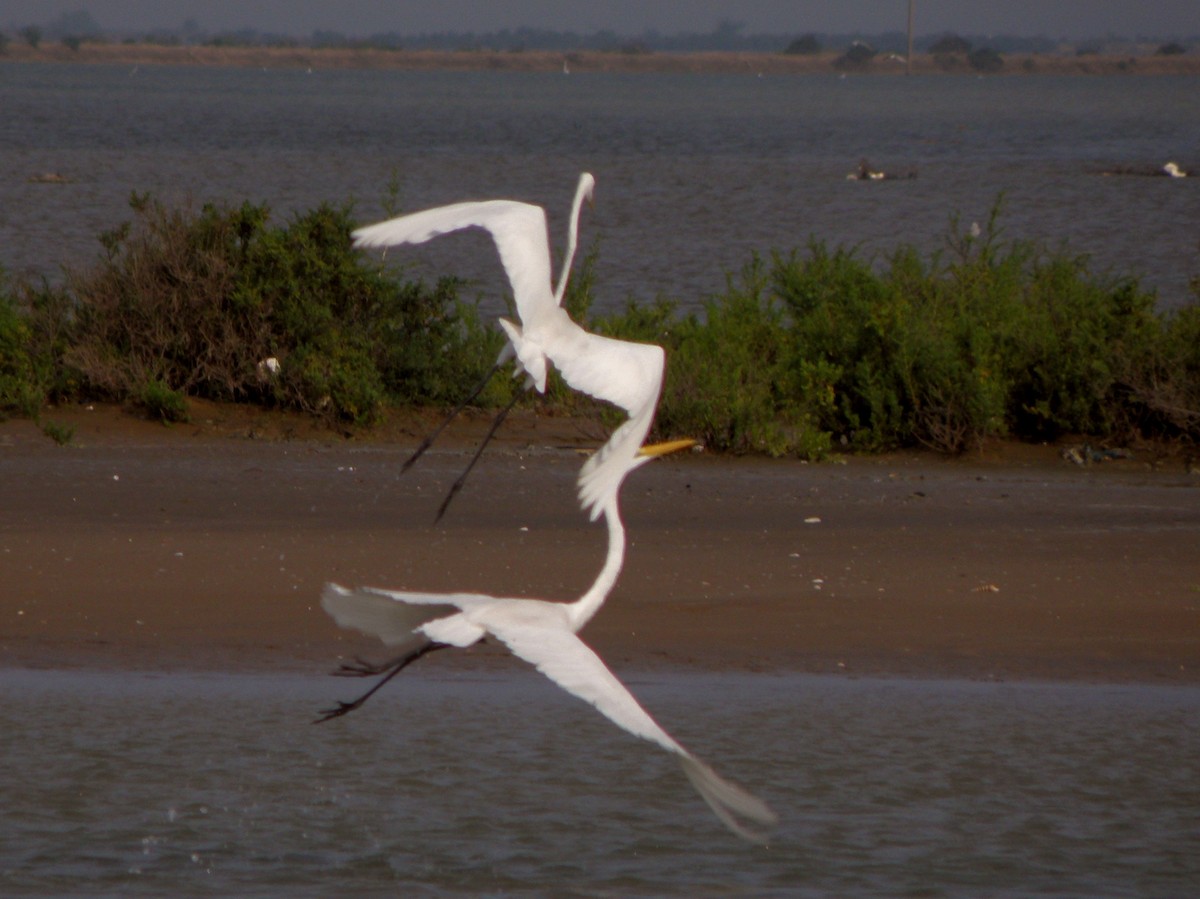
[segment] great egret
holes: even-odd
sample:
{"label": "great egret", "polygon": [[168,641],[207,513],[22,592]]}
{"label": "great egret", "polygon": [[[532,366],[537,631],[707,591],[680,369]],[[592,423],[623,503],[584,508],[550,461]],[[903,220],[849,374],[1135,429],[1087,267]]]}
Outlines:
{"label": "great egret", "polygon": [[[766,842],[765,830],[778,821],[765,802],[723,779],[659,726],[596,654],[576,635],[604,603],[623,565],[626,540],[616,497],[624,475],[655,456],[693,444],[687,440],[641,448],[626,462],[617,480],[595,476],[619,457],[614,447],[608,461],[580,474],[581,497],[605,514],[610,540],[605,562],[594,584],[576,601],[567,603],[525,598],[509,598],[473,593],[432,593],[365,588],[347,589],[332,583],[325,586],[321,604],[340,626],[378,637],[388,646],[401,650],[398,658],[383,666],[345,666],[348,674],[388,673],[363,696],[324,712],[321,722],[354,710],[406,666],[427,653],[439,649],[470,646],[490,635],[506,645],[514,655],[528,662],[568,692],[588,702],[618,726],[677,755],[689,780],[721,821],[739,836],[754,842]],[[621,447],[627,444],[629,432],[622,436]]]}
{"label": "great egret", "polygon": [[[578,241],[578,220],[583,202],[594,196],[595,178],[586,172],[580,176],[570,211],[567,246],[557,284],[551,292],[551,261],[545,211],[542,207],[514,200],[473,201],[438,207],[384,221],[352,232],[356,247],[378,247],[422,243],[441,235],[473,227],[483,228],[492,236],[513,291],[520,324],[501,317],[500,323],[509,339],[492,368],[472,393],[421,443],[402,467],[406,471],[428,448],[447,424],[484,389],[488,380],[510,359],[515,359],[515,377],[526,376],[526,388],[544,393],[549,364],[554,364],[571,387],[620,406],[632,415],[644,405],[644,387],[651,380],[644,368],[655,364],[648,349],[622,350],[612,347],[615,342],[580,329],[561,307]],[[489,440],[513,404],[500,412],[464,473],[452,487],[438,514],[439,519]],[[646,361],[634,367],[617,366],[611,361],[614,354],[637,355]]]}

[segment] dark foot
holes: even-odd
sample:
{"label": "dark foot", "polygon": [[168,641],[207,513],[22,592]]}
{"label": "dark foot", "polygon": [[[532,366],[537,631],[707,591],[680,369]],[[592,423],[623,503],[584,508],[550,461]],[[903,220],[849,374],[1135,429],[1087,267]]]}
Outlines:
{"label": "dark foot", "polygon": [[394,661],[382,663],[373,663],[356,656],[353,662],[343,662],[338,669],[330,672],[332,676],[347,677],[360,677],[375,676],[383,673],[395,665]]}
{"label": "dark foot", "polygon": [[346,714],[360,707],[376,692],[408,665],[429,652],[444,648],[447,644],[429,642],[411,651],[405,655],[380,665],[376,665],[357,658],[354,663],[344,663],[334,674],[340,676],[368,676],[384,673],[379,681],[356,700],[348,702],[342,701],[334,707],[320,711],[320,716],[313,723],[318,724]]}
{"label": "dark foot", "polygon": [[363,697],[358,700],[350,702],[340,701],[336,707],[320,710],[320,717],[314,720],[313,724],[318,724],[346,714],[361,706],[366,697]]}

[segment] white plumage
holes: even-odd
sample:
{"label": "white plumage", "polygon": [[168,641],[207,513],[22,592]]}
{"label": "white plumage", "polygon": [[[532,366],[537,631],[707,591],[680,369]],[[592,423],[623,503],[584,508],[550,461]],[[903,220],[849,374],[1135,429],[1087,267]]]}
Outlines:
{"label": "white plumage", "polygon": [[692,440],[643,448],[661,390],[665,355],[659,346],[622,341],[587,332],[572,321],[560,305],[576,241],[578,211],[583,198],[592,196],[593,179],[584,173],[573,205],[567,255],[556,292],[551,292],[549,252],[544,213],[540,207],[504,200],[457,204],[410,215],[354,232],[357,244],[364,246],[418,243],[457,229],[480,226],[491,233],[513,288],[521,324],[502,320],[520,369],[529,375],[531,386],[544,390],[547,362],[554,364],[570,387],[620,406],[630,416],[583,466],[578,481],[580,503],[593,520],[604,514],[609,536],[606,560],[593,585],[578,600],[568,603],[470,593],[429,593],[326,585],[321,604],[340,626],[365,632],[402,651],[398,658],[383,666],[348,666],[348,673],[388,673],[382,682],[354,703],[343,703],[326,713],[324,720],[354,710],[382,683],[429,650],[446,647],[466,647],[490,635],[571,694],[587,702],[618,726],[677,755],[690,781],[723,823],[745,839],[761,842],[777,818],[763,801],[724,780],[661,728],[577,634],[602,606],[623,567],[626,537],[617,498],[625,476],[655,455],[692,445]]}

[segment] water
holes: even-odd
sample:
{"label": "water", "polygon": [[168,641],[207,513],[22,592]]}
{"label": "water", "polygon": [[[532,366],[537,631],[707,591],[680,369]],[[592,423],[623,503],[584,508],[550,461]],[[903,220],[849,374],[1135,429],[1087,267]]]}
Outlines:
{"label": "water", "polygon": [[[508,195],[546,205],[557,243],[577,173],[586,168],[598,176],[597,207],[585,216],[584,248],[598,241],[600,309],[667,296],[694,310],[757,253],[802,248],[811,236],[884,254],[904,240],[928,251],[944,248],[948,219],[958,214],[962,229],[984,218],[1003,192],[1005,233],[1090,255],[1097,270],[1141,276],[1167,309],[1186,301],[1188,277],[1200,272],[1197,220],[1200,178],[1100,177],[1095,171],[1111,166],[1157,167],[1170,160],[1200,171],[1200,80],[1190,77],[794,77],[333,71],[55,66],[0,64],[0,262],[11,270],[55,274],[61,264],[84,265],[98,255],[97,235],[127,218],[130,191],[149,191],[169,202],[266,201],[281,219],[324,201],[356,200],[356,215],[364,222],[384,217],[387,186],[394,178],[403,210],[462,200]],[[455,236],[403,255],[422,276],[449,270],[472,279],[495,307],[507,285],[488,242],[479,236]],[[844,179],[863,156],[885,170],[918,169],[917,180],[864,183]],[[53,171],[74,179],[71,184],[30,184],[28,176]]]}
{"label": "water", "polygon": [[628,737],[530,671],[516,667],[496,672],[414,671],[351,717],[313,727],[313,711],[353,692],[354,682],[298,675],[234,675],[0,671],[0,892],[7,896],[65,895],[296,896],[354,895],[807,896],[1184,896],[1200,881],[1200,755],[1200,692],[1196,688],[939,682],[663,672],[625,678],[666,727],[724,772],[771,801],[784,820],[769,848],[745,845],[720,827],[667,754]]}

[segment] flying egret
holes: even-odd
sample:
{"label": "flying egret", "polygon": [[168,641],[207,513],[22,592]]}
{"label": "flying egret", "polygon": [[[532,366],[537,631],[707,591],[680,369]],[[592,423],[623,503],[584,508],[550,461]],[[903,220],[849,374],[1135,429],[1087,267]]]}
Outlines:
{"label": "flying egret", "polygon": [[[507,598],[475,593],[433,593],[365,588],[347,589],[332,583],[325,586],[321,604],[340,626],[375,636],[401,654],[385,666],[345,666],[344,674],[387,673],[363,696],[325,711],[319,721],[325,721],[354,710],[407,665],[429,652],[450,647],[467,647],[490,635],[568,692],[588,702],[618,726],[677,755],[688,778],[719,819],[737,835],[754,842],[766,842],[766,830],[778,821],[765,802],[725,780],[673,738],[650,716],[596,654],[576,635],[604,603],[623,565],[626,540],[616,497],[625,474],[660,454],[689,446],[694,442],[686,440],[640,448],[631,456],[613,454],[580,476],[581,498],[605,514],[610,540],[605,562],[595,582],[578,600],[568,603],[526,598]],[[625,459],[619,477],[597,477],[597,472],[611,472],[612,459]],[[627,446],[629,430],[619,444]]]}
{"label": "flying egret", "polygon": [[[406,244],[420,244],[444,234],[475,227],[485,229],[493,239],[513,291],[519,323],[501,317],[500,323],[509,339],[492,368],[471,394],[423,441],[403,465],[405,472],[430,446],[447,424],[481,392],[495,372],[510,359],[515,359],[515,377],[525,376],[526,387],[544,394],[549,365],[554,364],[571,387],[623,407],[630,415],[641,402],[646,374],[636,368],[619,368],[611,358],[626,351],[613,348],[614,342],[582,330],[561,307],[578,241],[578,221],[583,202],[594,197],[595,178],[587,172],[580,175],[570,212],[567,246],[556,286],[552,289],[550,251],[545,211],[542,207],[514,200],[469,201],[425,210],[355,230],[352,235],[356,247],[382,247]],[[439,519],[517,398],[500,412],[465,471],[453,485],[438,514]],[[617,371],[628,372],[624,377],[610,378]]]}

